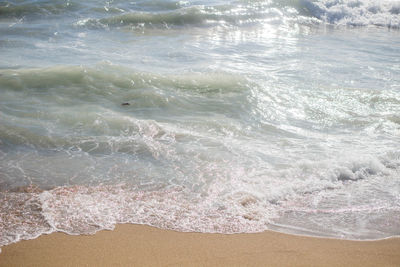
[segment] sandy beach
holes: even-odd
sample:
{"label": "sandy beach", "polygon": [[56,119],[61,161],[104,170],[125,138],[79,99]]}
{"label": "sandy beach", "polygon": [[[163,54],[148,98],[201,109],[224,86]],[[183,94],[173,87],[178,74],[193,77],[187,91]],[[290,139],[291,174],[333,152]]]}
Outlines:
{"label": "sandy beach", "polygon": [[92,236],[73,236],[60,233],[45,235],[33,240],[23,241],[3,247],[0,256],[0,266],[228,266],[323,266],[400,266],[400,238],[395,238],[377,241],[350,241],[289,235],[275,232],[267,232],[252,234],[240,234],[228,235],[218,234],[184,233],[166,230],[140,225],[118,225],[114,231],[102,231]]}

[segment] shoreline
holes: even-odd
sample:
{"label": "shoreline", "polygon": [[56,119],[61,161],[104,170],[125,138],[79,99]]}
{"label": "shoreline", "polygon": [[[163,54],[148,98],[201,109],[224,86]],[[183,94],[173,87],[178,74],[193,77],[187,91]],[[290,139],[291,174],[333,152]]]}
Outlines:
{"label": "shoreline", "polygon": [[3,247],[0,256],[0,266],[86,266],[126,266],[130,265],[147,266],[188,265],[193,266],[244,265],[259,266],[263,265],[296,266],[341,266],[345,265],[358,266],[400,266],[400,237],[377,240],[345,240],[329,238],[286,234],[272,231],[267,231],[260,233],[236,234],[220,234],[181,232],[159,229],[151,226],[130,224],[118,224],[114,230],[102,230],[93,235],[69,235],[58,232],[41,236],[36,239],[21,241]]}

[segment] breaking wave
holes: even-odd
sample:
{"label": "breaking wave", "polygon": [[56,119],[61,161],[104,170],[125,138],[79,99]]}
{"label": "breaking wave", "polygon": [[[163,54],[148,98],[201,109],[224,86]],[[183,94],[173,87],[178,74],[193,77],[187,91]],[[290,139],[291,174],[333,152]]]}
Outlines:
{"label": "breaking wave", "polygon": [[389,0],[384,1],[362,0],[325,0],[321,1],[307,0],[274,0],[272,1],[240,1],[222,5],[196,5],[183,1],[141,1],[137,3],[107,3],[97,2],[83,3],[72,1],[66,2],[62,1],[17,3],[7,2],[0,4],[0,14],[3,18],[30,19],[38,19],[48,15],[58,15],[66,13],[75,14],[79,17],[86,16],[92,12],[96,14],[96,18],[79,19],[77,24],[92,27],[138,26],[165,27],[199,25],[244,25],[258,23],[281,23],[290,22],[311,24],[320,23],[326,23],[334,25],[361,26],[373,25],[394,28],[400,28],[400,2]]}
{"label": "breaking wave", "polygon": [[400,18],[399,14],[400,8],[400,1],[384,1],[362,0],[326,0],[320,1],[300,0],[301,5],[296,7],[298,8],[300,15],[305,9],[306,13],[326,23],[337,25],[360,26],[374,25],[375,26],[382,26],[392,28],[400,28]]}
{"label": "breaking wave", "polygon": [[275,23],[285,23],[316,24],[325,23],[338,26],[382,26],[392,28],[400,28],[400,22],[399,16],[400,4],[398,1],[381,1],[379,2],[367,0],[335,1],[330,0],[320,1],[305,0],[287,1],[274,1],[239,2],[239,4],[235,4],[219,6],[184,6],[180,8],[166,11],[150,12],[144,11],[124,12],[124,14],[97,19],[87,19],[81,20],[76,24],[92,27],[138,26],[145,27],[162,27],[167,28],[175,26],[186,26],[195,25],[199,26],[210,25],[229,25],[240,26],[252,24]]}

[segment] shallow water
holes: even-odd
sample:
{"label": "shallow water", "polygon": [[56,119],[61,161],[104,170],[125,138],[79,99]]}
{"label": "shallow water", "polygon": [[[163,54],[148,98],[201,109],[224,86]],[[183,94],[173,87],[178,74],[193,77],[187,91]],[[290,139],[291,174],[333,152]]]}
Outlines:
{"label": "shallow water", "polygon": [[56,231],[74,234],[93,233],[101,229],[112,229],[116,223],[136,223],[183,231],[232,233],[274,230],[292,233],[351,239],[379,239],[400,234],[400,28],[399,1],[250,1],[84,1],[59,1],[8,1],[0,3],[0,245]]}

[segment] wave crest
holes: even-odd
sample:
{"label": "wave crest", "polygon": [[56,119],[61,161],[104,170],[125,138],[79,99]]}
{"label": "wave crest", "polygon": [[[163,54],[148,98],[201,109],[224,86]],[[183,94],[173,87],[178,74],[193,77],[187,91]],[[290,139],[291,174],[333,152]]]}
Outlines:
{"label": "wave crest", "polygon": [[362,26],[372,25],[377,26],[383,26],[393,28],[400,28],[400,17],[398,16],[400,8],[400,3],[397,1],[383,1],[361,0],[325,0],[321,1],[305,0],[300,0],[301,5],[298,7],[300,14],[305,10],[312,16],[317,18],[323,22],[335,25]]}

